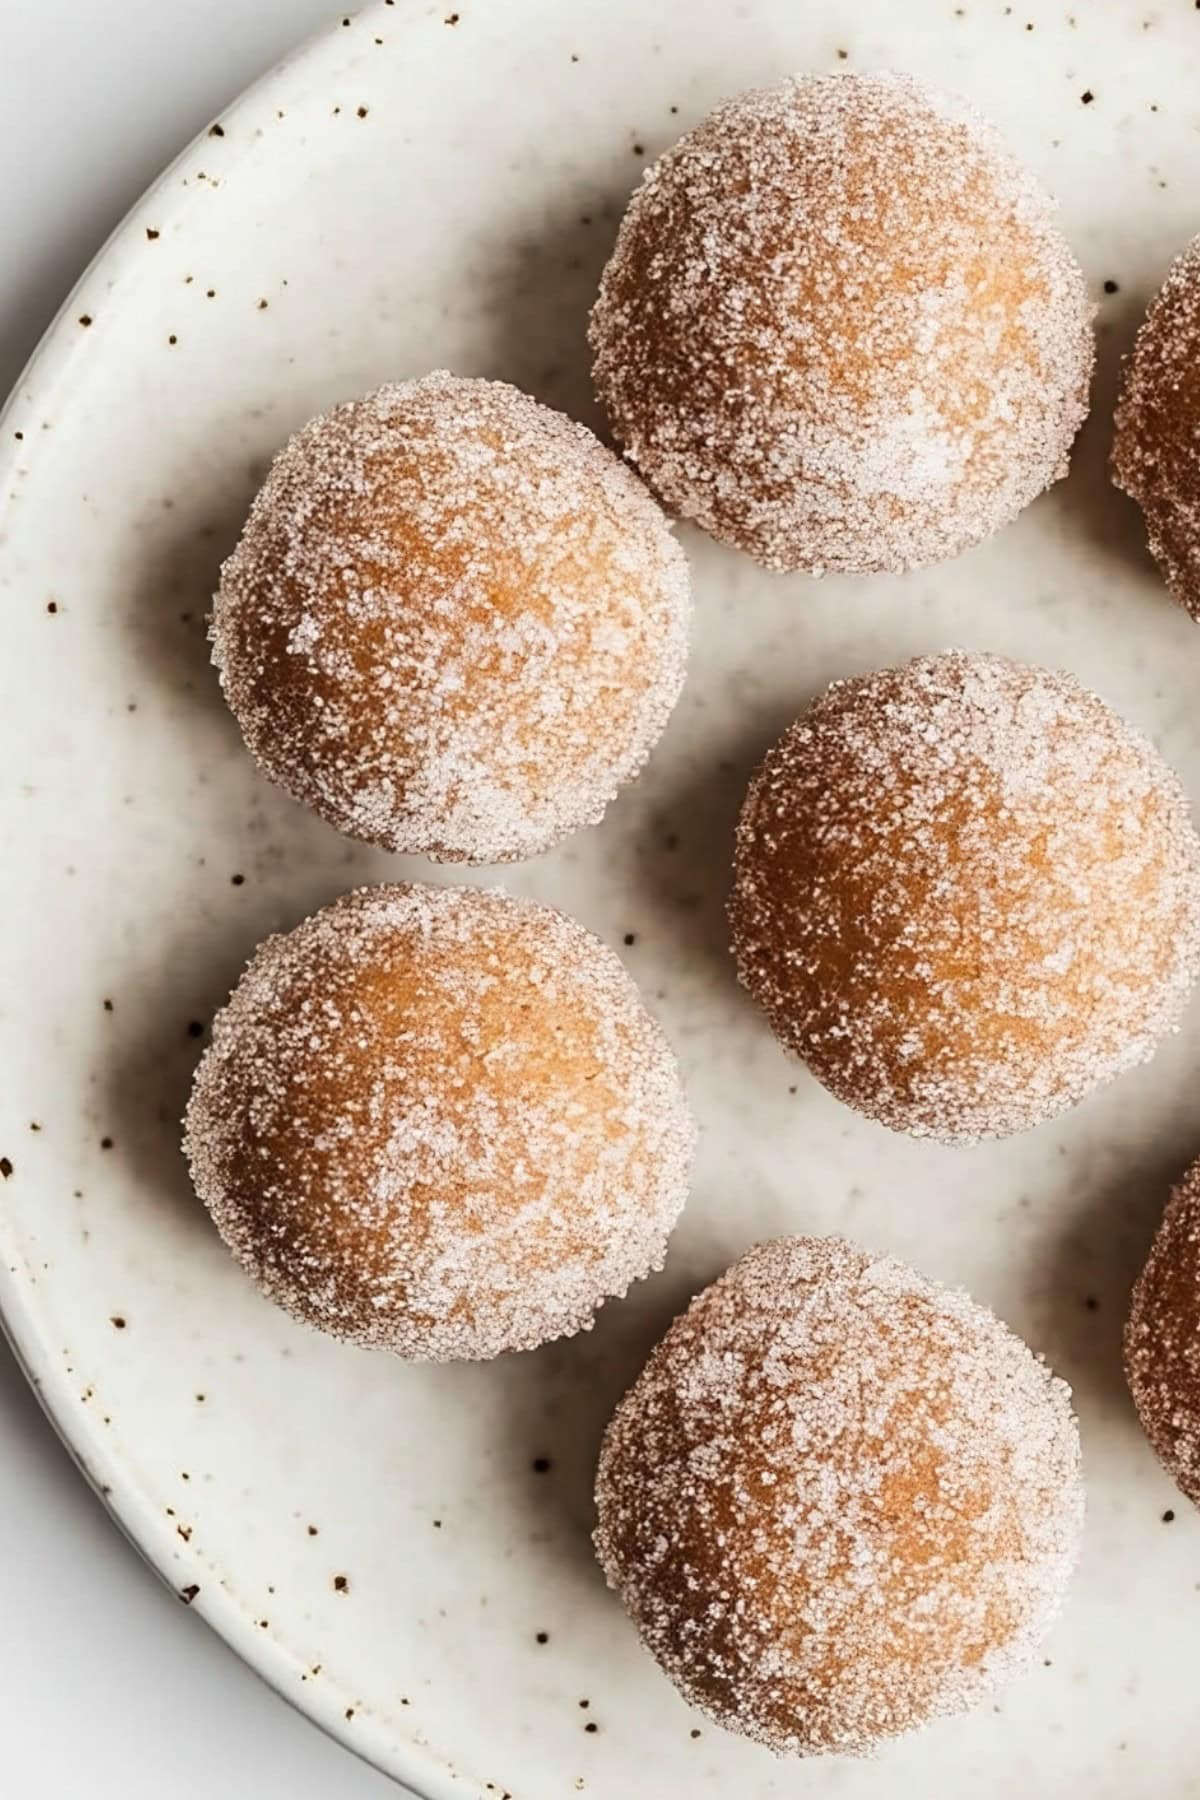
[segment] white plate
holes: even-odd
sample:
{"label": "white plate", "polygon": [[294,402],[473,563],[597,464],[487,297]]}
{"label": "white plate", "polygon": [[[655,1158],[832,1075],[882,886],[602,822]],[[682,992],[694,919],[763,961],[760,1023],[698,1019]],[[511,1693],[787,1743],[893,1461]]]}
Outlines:
{"label": "white plate", "polygon": [[[350,1745],[427,1794],[619,1800],[954,1794],[1176,1800],[1194,1787],[1200,1521],[1157,1470],[1122,1389],[1117,1342],[1127,1292],[1169,1178],[1200,1146],[1198,1018],[1154,1063],[1048,1130],[968,1154],[896,1139],[840,1108],[780,1053],[733,981],[721,922],[733,817],[749,765],[813,691],[831,677],[955,641],[1070,666],[1147,730],[1200,794],[1199,637],[1145,562],[1135,513],[1107,489],[1103,468],[1117,356],[1168,260],[1197,227],[1200,16],[1180,3],[1151,9],[829,0],[587,0],[449,0],[437,7],[382,4],[333,28],[245,97],[165,175],[88,272],[22,383],[0,429],[7,690],[0,749],[7,926],[0,943],[3,1314],[54,1420],[128,1531],[174,1587],[277,1687]],[[176,1129],[198,1048],[188,1022],[208,1022],[256,940],[362,879],[432,873],[347,844],[257,778],[208,668],[203,619],[215,573],[271,452],[295,424],[336,398],[437,365],[507,377],[591,420],[584,317],[624,199],[646,159],[726,92],[801,67],[853,66],[903,65],[971,93],[1054,188],[1102,306],[1101,375],[1071,482],[978,552],[931,573],[865,582],[772,579],[687,531],[699,592],[691,684],[651,769],[597,830],[503,879],[570,909],[619,947],[679,1046],[704,1135],[694,1194],[666,1271],[575,1341],[490,1366],[419,1370],[307,1336],[261,1301],[224,1252],[189,1190]],[[1087,1556],[1046,1663],[989,1711],[896,1746],[881,1763],[789,1767],[693,1718],[643,1654],[589,1553],[590,1479],[603,1419],[681,1300],[755,1238],[798,1228],[844,1231],[973,1290],[1047,1353],[1077,1387],[1091,1494]]]}

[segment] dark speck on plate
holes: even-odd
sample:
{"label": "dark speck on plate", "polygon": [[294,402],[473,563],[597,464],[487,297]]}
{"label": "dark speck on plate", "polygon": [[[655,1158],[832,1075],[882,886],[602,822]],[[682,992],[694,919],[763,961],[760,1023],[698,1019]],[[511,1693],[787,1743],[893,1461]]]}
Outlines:
{"label": "dark speck on plate", "polygon": [[536,1642],[540,1645],[546,1645],[549,1641],[549,1634],[545,1631],[540,1631],[536,1633]]}
{"label": "dark speck on plate", "polygon": [[156,228],[146,227],[146,237],[148,241],[154,241],[158,239],[160,235],[160,230]]}
{"label": "dark speck on plate", "polygon": [[46,612],[51,615],[57,614],[59,609],[56,601],[50,599],[46,606]]}
{"label": "dark speck on plate", "polygon": [[100,1141],[100,1146],[102,1150],[110,1150],[114,1144],[114,1139],[110,1136],[103,1136]]}
{"label": "dark speck on plate", "polygon": [[368,115],[368,109],[365,105],[361,105],[356,109],[357,117],[360,119],[365,119]]}
{"label": "dark speck on plate", "polygon": [[14,1171],[14,1166],[10,1159],[6,1156],[0,1156],[0,1177],[6,1180],[10,1178]]}
{"label": "dark speck on plate", "polygon": [[1114,280],[1108,279],[1103,282],[1103,288],[1105,293],[1111,295],[1119,292],[1119,284]]}
{"label": "dark speck on plate", "polygon": [[78,323],[85,328],[90,327],[93,322],[91,314],[84,313],[79,316]]}
{"label": "dark speck on plate", "polygon": [[184,1604],[190,1606],[201,1590],[197,1584],[191,1584],[180,1590],[180,1597]]}
{"label": "dark speck on plate", "polygon": [[245,880],[244,874],[240,873],[234,873],[231,877],[231,884],[235,886],[240,886],[244,884]]}
{"label": "dark speck on plate", "polygon": [[539,1456],[533,1459],[532,1466],[533,1471],[540,1474],[549,1472],[552,1466],[551,1459],[545,1456]]}
{"label": "dark speck on plate", "polygon": [[1162,1515],[1162,1522],[1168,1524],[1174,1521],[1176,1515],[1173,1509],[1166,1509]]}
{"label": "dark speck on plate", "polygon": [[334,1577],[333,1582],[333,1587],[336,1592],[345,1593],[349,1591],[349,1587],[348,1578],[343,1574],[339,1574]]}
{"label": "dark speck on plate", "polygon": [[218,122],[212,125],[209,129],[208,136],[220,138],[225,135],[223,126]]}
{"label": "dark speck on plate", "polygon": [[113,1327],[118,1330],[125,1330],[127,1322],[122,1315],[112,1315],[110,1321]]}
{"label": "dark speck on plate", "polygon": [[596,1734],[599,1729],[598,1724],[594,1721],[589,1721],[585,1724],[584,1731],[590,1734]]}
{"label": "dark speck on plate", "polygon": [[1081,97],[1082,104],[1089,105],[1093,103],[1095,96],[1091,89],[1084,91]]}

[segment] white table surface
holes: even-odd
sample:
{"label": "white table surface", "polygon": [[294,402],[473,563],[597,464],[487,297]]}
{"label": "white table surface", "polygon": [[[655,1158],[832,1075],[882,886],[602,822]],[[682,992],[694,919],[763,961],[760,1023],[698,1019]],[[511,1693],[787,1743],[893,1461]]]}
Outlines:
{"label": "white table surface", "polygon": [[[0,1559],[3,1569],[0,1675],[3,1727],[0,1791],[16,1800],[327,1800],[385,1800],[399,1790],[322,1736],[240,1664],[202,1623],[179,1606],[120,1537],[69,1462],[8,1354],[0,1346]],[[223,104],[335,10],[332,0],[59,0],[0,0],[0,104],[6,124],[6,176],[0,186],[0,390],[7,391],[73,280],[130,204],[162,166]]]}

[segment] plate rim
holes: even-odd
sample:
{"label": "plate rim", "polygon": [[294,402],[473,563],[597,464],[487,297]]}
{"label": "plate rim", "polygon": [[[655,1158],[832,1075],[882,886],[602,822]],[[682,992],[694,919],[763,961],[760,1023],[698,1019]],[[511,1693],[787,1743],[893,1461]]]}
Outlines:
{"label": "plate rim", "polygon": [[[346,1730],[342,1693],[330,1683],[295,1691],[298,1666],[281,1642],[256,1630],[249,1612],[220,1581],[200,1581],[193,1599],[179,1585],[179,1543],[144,1493],[134,1466],[77,1406],[77,1396],[51,1346],[50,1322],[33,1301],[37,1289],[23,1249],[10,1228],[7,1210],[0,1207],[0,1334],[69,1458],[130,1547],[178,1601],[189,1606],[245,1666],[300,1715],[362,1761],[411,1790],[415,1800],[459,1800],[472,1789],[484,1800],[484,1784],[414,1737],[384,1729],[371,1712],[357,1709],[355,1733]],[[44,402],[59,392],[83,340],[69,328],[78,300],[99,270],[113,263],[118,278],[136,231],[154,214],[154,202],[207,141],[210,127],[204,125],[182,146],[119,219],[67,291],[0,407],[0,525],[8,512],[13,481],[26,441],[15,437],[10,425],[33,388]],[[369,0],[364,4],[335,12],[222,106],[219,119],[237,123],[270,94],[287,91],[298,75],[318,69],[350,25],[386,12],[391,28],[410,26],[421,11],[420,0]],[[198,1558],[194,1573],[204,1575]]]}

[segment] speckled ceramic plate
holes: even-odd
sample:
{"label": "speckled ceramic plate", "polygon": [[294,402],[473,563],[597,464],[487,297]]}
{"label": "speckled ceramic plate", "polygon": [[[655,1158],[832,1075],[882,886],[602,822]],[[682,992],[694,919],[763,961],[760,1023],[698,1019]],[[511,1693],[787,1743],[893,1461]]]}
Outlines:
{"label": "speckled ceramic plate", "polygon": [[[0,939],[0,1300],[14,1343],[83,1469],[183,1601],[314,1719],[425,1795],[609,1800],[1029,1794],[1167,1800],[1196,1792],[1195,1670],[1200,1651],[1200,1522],[1157,1470],[1122,1389],[1117,1342],[1127,1293],[1170,1176],[1200,1148],[1200,1017],[1142,1071],[1049,1129],[965,1154],[900,1140],[844,1111],[781,1054],[733,981],[721,923],[733,818],[750,764],[828,678],[957,641],[1069,666],[1152,734],[1200,796],[1200,638],[1143,557],[1136,514],[1107,488],[1103,469],[1117,360],[1170,257],[1200,225],[1200,14],[1184,0],[1149,7],[870,0],[587,0],[447,0],[445,5],[384,4],[341,21],[227,112],[160,181],[85,276],[4,415],[0,476],[6,693],[0,735],[5,931]],[[620,951],[677,1042],[704,1134],[693,1199],[664,1272],[575,1341],[485,1367],[417,1369],[307,1336],[263,1302],[227,1257],[189,1191],[177,1126],[206,1025],[256,940],[358,881],[431,872],[348,844],[259,780],[219,699],[202,623],[216,572],[271,452],[292,427],[336,398],[437,365],[506,377],[591,420],[584,318],[622,206],[645,161],[726,92],[796,67],[904,65],[972,94],[1054,188],[1101,307],[1101,368],[1072,478],[996,540],[947,567],[895,581],[772,579],[687,531],[699,591],[691,683],[649,772],[596,829],[503,879],[574,911]],[[1091,1491],[1085,1562],[1044,1664],[988,1711],[897,1746],[879,1762],[788,1767],[694,1718],[643,1654],[590,1556],[590,1479],[604,1418],[682,1299],[756,1237],[798,1228],[843,1231],[971,1288],[1047,1354],[1077,1387]]]}

